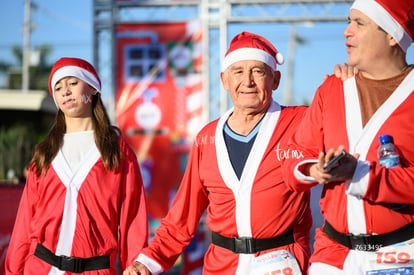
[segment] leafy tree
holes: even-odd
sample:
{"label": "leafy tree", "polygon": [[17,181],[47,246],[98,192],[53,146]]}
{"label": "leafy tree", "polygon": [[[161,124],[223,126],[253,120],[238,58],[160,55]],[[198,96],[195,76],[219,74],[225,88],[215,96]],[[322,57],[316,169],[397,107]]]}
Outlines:
{"label": "leafy tree", "polygon": [[0,129],[0,179],[5,179],[7,175],[7,171],[10,169],[13,169],[17,175],[21,175],[24,167],[28,164],[31,159],[32,153],[35,143],[35,136],[33,136],[34,131],[33,127],[29,124],[21,124],[19,123],[7,128],[3,126]]}
{"label": "leafy tree", "polygon": [[[39,53],[39,64],[36,66],[30,66],[29,69],[30,78],[29,89],[38,90],[48,90],[48,79],[51,68],[51,66],[47,64],[46,60],[52,51],[51,47],[46,45],[42,45],[36,49]],[[9,71],[8,75],[9,75],[8,79],[7,88],[12,89],[21,89],[22,79],[22,74],[21,69],[17,71]],[[22,67],[23,59],[23,52],[22,47],[18,46],[14,46],[12,49],[12,53],[18,65]],[[11,65],[5,63],[1,64],[0,62],[0,70],[2,70],[1,66],[3,65],[6,68]]]}
{"label": "leafy tree", "polygon": [[[42,115],[27,111],[22,112],[16,111],[16,116],[13,115],[14,120],[0,118],[0,179],[6,179],[8,169],[13,169],[17,175],[20,175],[25,167],[31,159],[34,146],[47,132],[50,123],[50,114],[46,115]],[[37,66],[30,66],[29,70],[30,76],[29,90],[41,90],[48,91],[48,80],[51,67],[46,61],[48,56],[51,52],[50,46],[39,46],[39,62]],[[8,73],[8,83],[6,84],[8,89],[21,89],[22,75],[21,70],[11,71],[12,66],[4,62],[0,62],[0,72]],[[20,67],[22,64],[23,51],[21,47],[15,46],[12,50],[12,54],[16,62]],[[12,111],[6,114],[10,116]]]}

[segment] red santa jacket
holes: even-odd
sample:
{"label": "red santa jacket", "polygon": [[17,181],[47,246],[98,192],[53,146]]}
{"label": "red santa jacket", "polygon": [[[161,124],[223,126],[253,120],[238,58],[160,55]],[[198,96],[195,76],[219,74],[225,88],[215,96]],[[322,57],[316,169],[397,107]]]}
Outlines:
{"label": "red santa jacket", "polygon": [[[289,148],[302,157],[286,159],[283,165],[285,175],[293,190],[307,190],[317,184],[313,180],[301,177],[299,172],[302,164],[312,159],[316,159],[320,151],[326,151],[331,148],[335,149],[340,145],[344,145],[346,150],[352,154],[359,153],[360,157],[352,181],[346,182],[331,183],[324,186],[320,203],[322,213],[325,219],[337,230],[344,233],[363,234],[378,234],[390,232],[414,221],[414,208],[409,206],[403,211],[397,211],[388,207],[388,203],[407,204],[412,204],[414,200],[414,149],[412,145],[414,138],[414,131],[411,114],[414,114],[414,96],[412,92],[414,85],[414,72],[411,72],[383,105],[376,112],[367,124],[363,128],[355,77],[344,82],[332,76],[320,86],[308,111],[291,140]],[[349,250],[328,238],[321,230],[317,230],[314,255],[312,255],[311,262],[324,262],[341,268],[344,260]],[[379,144],[379,135],[388,134],[394,137],[395,145],[400,149],[403,166],[389,169],[379,166],[377,155]]]}
{"label": "red santa jacket", "polygon": [[119,250],[121,268],[125,269],[137,256],[139,251],[147,244],[148,228],[145,198],[141,176],[136,156],[122,138],[120,138],[120,149],[125,157],[121,158],[119,169],[115,171],[106,171],[97,147],[91,149],[76,171],[72,172],[65,160],[61,151],[56,156],[46,174],[39,178],[31,171],[28,176],[26,185],[21,200],[6,259],[6,274],[62,274],[66,273],[48,264],[33,255],[38,242],[57,255],[75,256],[85,258],[110,254],[111,268],[87,273],[116,274],[115,263],[117,251]]}
{"label": "red santa jacket", "polygon": [[[309,236],[312,221],[309,203],[310,192],[296,192],[289,189],[282,176],[281,163],[288,138],[294,132],[306,109],[305,107],[294,107],[282,108],[274,101],[263,120],[240,180],[237,177],[230,162],[223,136],[223,126],[232,110],[229,111],[218,120],[210,123],[201,130],[193,145],[185,174],[169,213],[163,220],[149,246],[143,250],[144,257],[139,259],[153,267],[156,272],[169,269],[194,235],[201,215],[207,210],[206,222],[209,229],[225,236],[238,236],[258,238],[267,238],[279,235],[290,230],[294,231],[295,243],[279,248],[289,250],[296,257],[303,272],[306,270],[310,253]],[[237,254],[223,248],[211,244],[205,256],[203,274],[248,274],[249,266],[254,255],[248,254]],[[256,253],[256,256],[265,252]]]}

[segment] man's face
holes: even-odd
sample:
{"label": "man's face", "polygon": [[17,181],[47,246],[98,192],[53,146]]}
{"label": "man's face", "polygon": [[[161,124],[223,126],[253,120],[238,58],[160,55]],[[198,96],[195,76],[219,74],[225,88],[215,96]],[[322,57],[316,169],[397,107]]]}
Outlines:
{"label": "man's face", "polygon": [[244,61],[239,61],[233,64],[223,73],[221,73],[221,77],[224,89],[230,92],[235,111],[241,111],[251,113],[266,111],[272,99],[272,91],[278,87],[280,79],[280,72],[278,71],[272,72],[271,68],[263,62],[252,60],[248,60]]}
{"label": "man's face", "polygon": [[390,48],[390,41],[391,37],[385,32],[378,27],[378,25],[363,13],[355,9],[351,9],[349,20],[349,24],[344,31],[344,35],[346,39],[346,48],[348,55],[348,63],[363,71],[372,71],[378,63],[380,61],[389,54]]}

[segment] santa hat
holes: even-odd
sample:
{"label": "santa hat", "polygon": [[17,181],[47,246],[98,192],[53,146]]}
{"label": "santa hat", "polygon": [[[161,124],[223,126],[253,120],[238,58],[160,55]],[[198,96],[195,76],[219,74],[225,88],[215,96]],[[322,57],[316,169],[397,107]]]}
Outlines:
{"label": "santa hat", "polygon": [[96,72],[94,67],[86,61],[82,59],[77,58],[63,57],[56,62],[52,68],[49,78],[49,90],[56,104],[55,95],[54,97],[55,92],[54,89],[57,82],[63,78],[69,76],[76,77],[84,81],[90,85],[94,88],[99,92],[101,91],[101,82],[99,77]]}
{"label": "santa hat", "polygon": [[255,60],[263,62],[271,67],[273,71],[276,71],[277,64],[281,65],[284,61],[283,55],[277,51],[275,47],[265,38],[256,34],[251,33],[247,32],[242,32],[234,37],[227,52],[223,61],[221,71],[223,72],[231,65],[236,62],[244,60]]}
{"label": "santa hat", "polygon": [[414,37],[414,0],[356,0],[351,7],[351,9],[357,9],[366,15],[396,40],[405,53],[413,41]]}

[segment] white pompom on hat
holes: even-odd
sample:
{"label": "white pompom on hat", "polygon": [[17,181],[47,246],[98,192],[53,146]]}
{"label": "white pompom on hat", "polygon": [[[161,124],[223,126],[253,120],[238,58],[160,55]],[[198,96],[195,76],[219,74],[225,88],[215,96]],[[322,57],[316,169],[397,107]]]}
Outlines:
{"label": "white pompom on hat", "polygon": [[56,62],[52,68],[49,78],[49,91],[56,103],[55,96],[55,86],[58,81],[65,77],[71,76],[76,77],[84,81],[90,85],[99,92],[101,92],[101,82],[99,77],[96,72],[95,68],[88,62],[82,59],[78,58],[66,57],[62,57]]}
{"label": "white pompom on hat", "polygon": [[236,62],[246,60],[255,60],[263,62],[271,67],[272,71],[276,71],[277,64],[281,65],[284,61],[283,55],[276,50],[276,49],[268,40],[261,36],[253,33],[246,32],[242,32],[234,37],[231,42],[222,64],[221,71],[223,72],[231,65]]}
{"label": "white pompom on hat", "polygon": [[357,9],[366,15],[385,31],[393,37],[404,51],[405,53],[413,41],[414,37],[414,0],[356,0],[351,7],[351,9]]}

